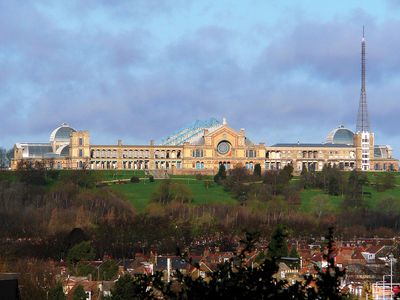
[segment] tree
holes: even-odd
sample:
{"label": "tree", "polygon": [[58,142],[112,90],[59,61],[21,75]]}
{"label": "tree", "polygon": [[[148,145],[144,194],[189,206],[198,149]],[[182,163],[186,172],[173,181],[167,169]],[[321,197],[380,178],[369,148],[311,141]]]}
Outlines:
{"label": "tree", "polygon": [[155,191],[152,196],[152,201],[161,203],[162,204],[166,204],[172,201],[183,203],[188,203],[192,201],[193,197],[191,190],[185,185],[179,182],[173,182],[169,180],[163,180]]}
{"label": "tree", "polygon": [[89,241],[84,241],[74,246],[68,251],[67,260],[67,261],[70,265],[75,266],[78,262],[83,261],[93,260],[95,258],[95,254],[94,250]]}
{"label": "tree", "polygon": [[318,270],[318,278],[317,282],[318,292],[318,299],[323,299],[336,300],[343,299],[344,297],[340,290],[340,279],[345,276],[345,272],[339,269],[335,264],[335,257],[337,254],[337,250],[336,248],[333,234],[334,232],[333,228],[331,227],[326,238],[327,243],[326,247],[323,252],[323,258],[328,262],[328,267],[324,270]]}
{"label": "tree", "polygon": [[64,293],[63,288],[61,283],[57,283],[57,285],[49,290],[49,295],[48,299],[59,300],[66,300],[66,296]]}
{"label": "tree", "polygon": [[88,241],[89,240],[89,236],[80,228],[74,228],[65,236],[64,241],[64,247],[66,251],[67,251],[74,246],[84,241]]}
{"label": "tree", "polygon": [[271,170],[273,171],[268,171],[264,173],[263,179],[263,183],[267,184],[267,185],[271,186],[272,194],[277,195],[281,194],[287,185],[288,185],[291,178],[291,173],[290,175],[287,171],[279,170]]}
{"label": "tree", "polygon": [[87,296],[86,297],[86,293],[82,285],[79,284],[79,285],[74,288],[73,295],[73,300],[86,300]]}
{"label": "tree", "polygon": [[350,174],[348,180],[348,182],[346,190],[345,201],[343,202],[346,207],[357,208],[363,207],[364,206],[363,199],[363,185],[364,185],[368,183],[368,181],[367,177],[356,170],[353,170]]}
{"label": "tree", "polygon": [[278,225],[274,231],[271,237],[271,241],[270,242],[267,249],[267,257],[271,259],[278,259],[282,257],[287,257],[288,255],[288,249],[287,240],[286,240],[288,235],[287,230],[282,225]]}
{"label": "tree", "polygon": [[226,169],[224,165],[220,163],[218,172],[214,177],[214,181],[217,183],[221,183],[219,182],[223,180],[226,179]]}
{"label": "tree", "polygon": [[118,272],[118,265],[116,261],[112,260],[107,260],[109,261],[105,261],[100,267],[99,274],[100,274],[100,278],[97,279],[99,280],[111,280],[115,278],[117,276]]}
{"label": "tree", "polygon": [[46,183],[46,169],[44,163],[37,161],[36,162],[30,161],[20,161],[17,166],[17,170],[16,174],[19,181],[29,184],[36,185],[45,185]]}
{"label": "tree", "polygon": [[328,195],[317,195],[311,198],[311,204],[312,210],[317,217],[319,221],[323,215],[325,215],[329,210],[329,199]]}
{"label": "tree", "polygon": [[290,179],[294,176],[292,175],[294,170],[293,166],[292,164],[288,164],[287,166],[286,164],[282,170],[283,172],[287,173],[287,175],[289,178]]}
{"label": "tree", "polygon": [[300,256],[297,250],[297,247],[294,245],[293,244],[289,253],[289,257],[292,258],[298,258],[299,260],[297,262],[289,264],[291,265],[291,266],[299,268],[300,266]]}
{"label": "tree", "polygon": [[135,286],[135,281],[133,277],[128,274],[126,274],[118,279],[118,281],[116,281],[115,285],[111,292],[112,296],[111,300],[126,300],[128,299],[133,300],[138,299],[142,299],[139,292],[146,293],[147,286],[144,286],[141,288],[145,290],[140,290],[140,286],[136,285]]}
{"label": "tree", "polygon": [[[290,284],[285,280],[279,280],[275,277],[279,269],[275,260],[267,259],[262,261],[255,267],[249,266],[247,259],[249,254],[254,252],[257,234],[246,233],[246,238],[240,241],[241,245],[240,250],[228,261],[217,265],[215,270],[207,273],[207,280],[200,277],[193,279],[191,275],[186,275],[177,270],[172,283],[166,283],[161,280],[162,272],[157,272],[153,275],[148,276],[140,274],[133,277],[127,274],[118,280],[112,292],[112,299],[118,300],[127,299],[247,299],[328,299],[333,300],[346,298],[339,290],[340,279],[345,274],[335,266],[333,261],[334,245],[333,238],[329,240],[325,257],[329,262],[329,270],[325,271],[318,270],[318,275],[317,279],[310,275],[305,277],[303,281]],[[178,251],[178,255],[195,269],[201,268],[198,263],[193,263],[186,253],[182,254]],[[317,285],[318,289],[313,288]]]}
{"label": "tree", "polygon": [[0,169],[8,167],[9,163],[9,161],[7,157],[7,152],[5,148],[0,147]]}
{"label": "tree", "polygon": [[211,186],[212,188],[213,182],[212,180],[205,180],[204,179],[203,184],[205,188],[206,189],[208,190]]}
{"label": "tree", "polygon": [[66,183],[71,183],[82,188],[85,188],[90,189],[95,187],[96,183],[100,181],[100,177],[102,174],[101,172],[97,172],[92,170],[82,169],[84,170],[71,170],[62,172],[60,178],[61,182]]}
{"label": "tree", "polygon": [[131,183],[139,183],[140,181],[139,177],[135,176],[132,176],[130,180]]}
{"label": "tree", "polygon": [[296,248],[293,244],[292,246],[289,254],[289,257],[294,258],[299,258],[300,256],[297,250],[297,246]]}
{"label": "tree", "polygon": [[255,163],[253,174],[253,176],[258,178],[261,177],[261,166],[258,162],[256,165]]}
{"label": "tree", "polygon": [[14,149],[9,149],[6,153],[6,157],[9,162],[11,162],[14,157]]}
{"label": "tree", "polygon": [[396,179],[394,174],[389,172],[385,172],[387,173],[379,174],[376,178],[375,187],[377,191],[382,192],[388,189],[391,189],[395,187]]}

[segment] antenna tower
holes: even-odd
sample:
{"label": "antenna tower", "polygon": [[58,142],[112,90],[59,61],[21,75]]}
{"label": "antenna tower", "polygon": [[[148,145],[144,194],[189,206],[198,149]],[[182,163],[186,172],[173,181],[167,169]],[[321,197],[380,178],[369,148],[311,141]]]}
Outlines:
{"label": "antenna tower", "polygon": [[366,50],[365,52],[366,46],[364,32],[364,25],[363,28],[363,35],[361,43],[361,90],[359,103],[358,114],[357,119],[356,132],[370,132],[370,124],[368,114],[367,102],[366,91],[366,85],[365,81],[366,77]]}

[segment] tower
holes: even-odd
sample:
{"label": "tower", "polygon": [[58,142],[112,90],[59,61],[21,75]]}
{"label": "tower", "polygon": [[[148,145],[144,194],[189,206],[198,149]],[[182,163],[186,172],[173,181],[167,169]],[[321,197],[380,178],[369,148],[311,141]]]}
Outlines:
{"label": "tower", "polygon": [[369,121],[367,104],[366,91],[366,47],[364,31],[364,26],[363,29],[363,34],[361,42],[361,88],[358,112],[357,119],[356,132],[354,136],[354,144],[356,147],[356,167],[363,171],[367,171],[371,169],[371,160],[374,156],[374,134],[370,130],[370,125]]}
{"label": "tower", "polygon": [[363,35],[361,43],[361,88],[359,104],[357,120],[356,132],[370,132],[370,125],[369,121],[367,104],[366,91],[366,85],[365,81],[366,77],[366,46],[364,32],[364,26],[363,28]]}

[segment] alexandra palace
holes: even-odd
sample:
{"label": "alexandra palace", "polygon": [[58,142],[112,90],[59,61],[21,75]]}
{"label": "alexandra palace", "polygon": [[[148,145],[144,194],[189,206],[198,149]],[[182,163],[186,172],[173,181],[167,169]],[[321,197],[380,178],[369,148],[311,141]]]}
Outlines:
{"label": "alexandra palace", "polygon": [[148,145],[124,145],[121,140],[115,145],[94,145],[90,143],[90,136],[88,131],[78,131],[65,123],[51,132],[49,142],[43,143],[15,143],[14,148],[14,158],[11,165],[12,169],[16,169],[19,163],[26,161],[34,162],[39,161],[45,164],[47,168],[62,169],[81,169],[152,170],[160,169],[172,174],[188,174],[195,173],[214,174],[222,163],[228,170],[237,165],[242,165],[251,171],[256,164],[260,164],[262,170],[269,170],[280,169],[289,164],[293,166],[295,172],[299,172],[305,169],[319,171],[326,165],[335,166],[342,170],[383,171],[398,171],[399,163],[397,159],[392,158],[392,148],[387,145],[374,145],[374,135],[370,128],[367,106],[365,82],[365,40],[363,36],[362,41],[362,70],[361,89],[357,121],[356,132],[341,126],[329,132],[324,142],[312,144],[294,143],[281,143],[269,146],[263,143],[255,144],[247,137],[244,129],[235,130],[229,126],[225,119],[221,122],[215,119],[203,121],[196,121],[166,138],[159,144],[152,142]]}

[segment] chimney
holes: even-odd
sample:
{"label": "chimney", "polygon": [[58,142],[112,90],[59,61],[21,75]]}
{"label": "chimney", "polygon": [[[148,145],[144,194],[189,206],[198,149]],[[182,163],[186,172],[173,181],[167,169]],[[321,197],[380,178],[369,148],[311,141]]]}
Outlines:
{"label": "chimney", "polygon": [[118,146],[122,146],[122,140],[120,138],[118,141]]}
{"label": "chimney", "polygon": [[152,140],[154,139],[150,140],[150,146],[154,146],[154,140]]}

